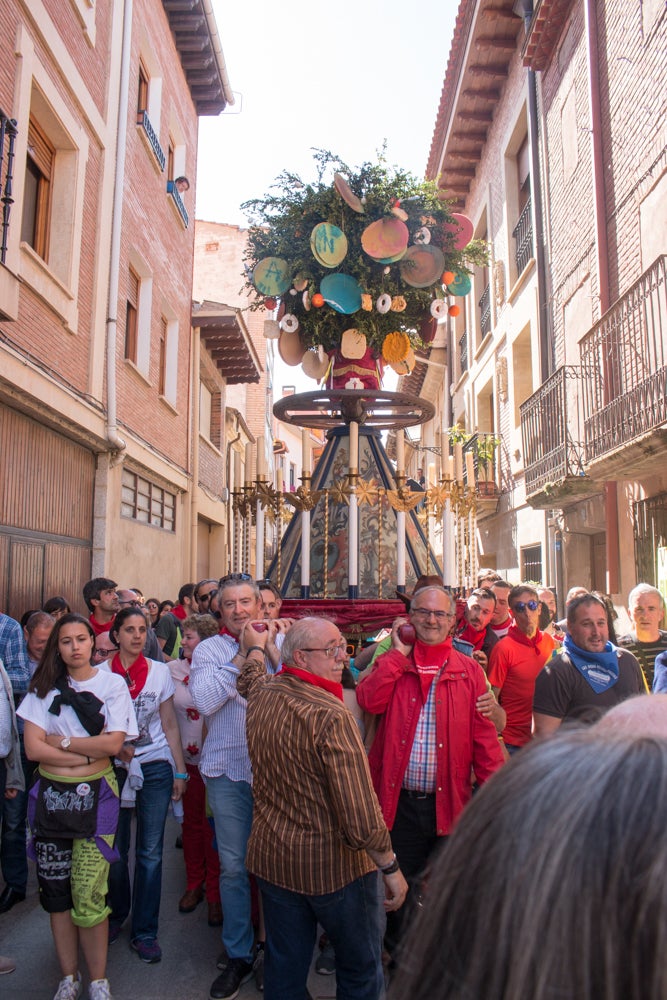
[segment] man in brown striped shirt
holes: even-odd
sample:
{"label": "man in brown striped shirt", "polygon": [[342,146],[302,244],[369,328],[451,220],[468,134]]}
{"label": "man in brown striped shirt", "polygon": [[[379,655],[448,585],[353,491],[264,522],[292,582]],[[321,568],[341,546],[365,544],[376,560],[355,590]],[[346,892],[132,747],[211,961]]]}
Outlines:
{"label": "man in brown striped shirt", "polygon": [[[319,921],[335,948],[338,991],[350,1000],[377,1000],[383,989],[381,957],[381,910],[377,869],[383,873],[386,911],[401,907],[408,888],[397,863],[373,787],[358,727],[343,703],[340,681],[347,643],[332,622],[318,618],[305,618],[293,624],[282,646],[283,671],[268,678],[261,648],[249,655],[238,681],[238,690],[247,700],[247,738],[253,773],[254,812],[246,866],[256,875],[262,896],[267,934],[264,983],[266,1000],[289,1000],[307,996],[306,983]],[[260,648],[268,633],[258,633],[256,646]]]}

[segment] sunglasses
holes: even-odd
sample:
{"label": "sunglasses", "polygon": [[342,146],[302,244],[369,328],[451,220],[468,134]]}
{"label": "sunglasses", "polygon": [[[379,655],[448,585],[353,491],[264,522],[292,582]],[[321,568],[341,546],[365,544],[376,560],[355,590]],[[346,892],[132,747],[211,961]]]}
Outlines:
{"label": "sunglasses", "polygon": [[197,594],[197,600],[202,602],[206,601],[210,601],[213,596],[217,594],[217,588],[203,594]]}
{"label": "sunglasses", "polygon": [[515,602],[512,608],[513,612],[523,613],[527,609],[534,612],[538,609],[539,605],[538,601],[534,600],[530,600],[527,602]]}
{"label": "sunglasses", "polygon": [[232,573],[225,576],[220,579],[219,584],[221,586],[229,582],[234,582],[239,581],[248,582],[254,579],[250,574],[244,573]]}

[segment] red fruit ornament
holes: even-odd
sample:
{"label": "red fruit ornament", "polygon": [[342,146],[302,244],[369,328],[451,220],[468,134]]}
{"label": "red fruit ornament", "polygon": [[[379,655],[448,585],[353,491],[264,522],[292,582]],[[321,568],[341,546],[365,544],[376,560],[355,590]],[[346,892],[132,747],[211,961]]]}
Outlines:
{"label": "red fruit ornament", "polygon": [[412,624],[405,623],[407,624],[402,624],[398,627],[397,634],[400,641],[406,645],[413,645],[416,639],[416,633]]}
{"label": "red fruit ornament", "polygon": [[259,633],[266,631],[268,627],[266,623],[262,622],[255,622],[252,626],[255,631]]}
{"label": "red fruit ornament", "polygon": [[320,293],[315,293],[311,299],[311,305],[317,308],[321,308],[324,304],[324,296]]}
{"label": "red fruit ornament", "polygon": [[270,298],[265,299],[264,306],[268,311],[272,311],[276,309],[277,302],[275,298],[270,297]]}
{"label": "red fruit ornament", "polygon": [[459,315],[461,310],[459,306],[455,304],[449,307],[448,312],[449,316],[455,317]]}

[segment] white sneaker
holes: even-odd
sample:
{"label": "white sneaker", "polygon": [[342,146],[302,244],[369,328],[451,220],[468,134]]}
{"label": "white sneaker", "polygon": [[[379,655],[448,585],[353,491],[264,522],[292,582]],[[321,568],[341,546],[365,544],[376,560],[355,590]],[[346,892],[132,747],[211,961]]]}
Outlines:
{"label": "white sneaker", "polygon": [[82,987],[81,975],[78,972],[76,978],[71,975],[66,976],[61,980],[57,991],[52,1000],[78,1000],[81,993]]}
{"label": "white sneaker", "polygon": [[91,981],[89,988],[89,1000],[112,1000],[109,981],[106,979],[98,979],[100,980]]}

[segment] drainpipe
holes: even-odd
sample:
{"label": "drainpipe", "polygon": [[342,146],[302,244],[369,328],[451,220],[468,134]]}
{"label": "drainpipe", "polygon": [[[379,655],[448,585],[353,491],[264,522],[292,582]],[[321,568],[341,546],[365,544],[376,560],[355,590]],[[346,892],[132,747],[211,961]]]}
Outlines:
{"label": "drainpipe", "polygon": [[193,332],[192,361],[191,394],[191,437],[193,449],[191,463],[192,475],[191,510],[191,540],[190,577],[194,580],[198,579],[197,562],[198,522],[198,508],[197,495],[199,475],[199,437],[200,415],[200,395],[198,390],[200,363],[201,340],[199,327],[194,327]]}
{"label": "drainpipe", "polygon": [[[593,172],[593,199],[596,251],[599,291],[600,314],[604,315],[610,306],[609,273],[608,267],[609,255],[607,233],[601,113],[601,101],[598,70],[599,62],[599,46],[596,13],[596,0],[586,0],[584,6],[588,64],[589,100],[591,119],[591,137]],[[606,481],[605,486],[605,512],[607,573],[606,590],[612,595],[620,592],[620,557],[617,486],[616,481]]]}
{"label": "drainpipe", "polygon": [[132,27],[132,0],[124,0],[123,29],[119,94],[116,154],[109,277],[108,314],[106,330],[107,421],[105,433],[111,451],[116,452],[111,461],[112,466],[121,462],[127,443],[118,435],[117,415],[116,351],[120,262],[126,152]]}

